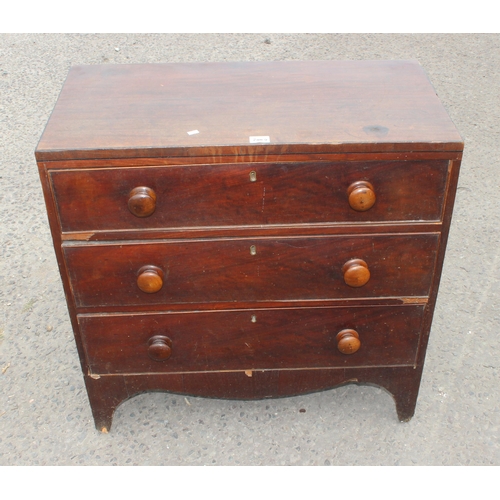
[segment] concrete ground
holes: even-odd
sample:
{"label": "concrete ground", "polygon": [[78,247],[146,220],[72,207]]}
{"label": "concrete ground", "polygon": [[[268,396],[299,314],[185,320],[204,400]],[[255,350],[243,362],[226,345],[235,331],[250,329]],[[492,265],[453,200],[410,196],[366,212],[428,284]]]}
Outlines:
{"label": "concrete ground", "polygon": [[[0,36],[0,304],[0,465],[487,465],[500,465],[500,314],[499,310],[500,144],[500,35],[267,35],[56,35],[4,34]],[[33,152],[71,65],[80,64],[251,60],[334,59],[410,59],[420,60],[466,144],[449,243],[416,414],[409,423],[398,423],[392,397],[380,388],[351,385],[320,393],[284,399],[248,402],[212,400],[161,393],[144,394],[125,402],[115,413],[112,432],[106,436],[95,430],[82,378],[53,249]]]}

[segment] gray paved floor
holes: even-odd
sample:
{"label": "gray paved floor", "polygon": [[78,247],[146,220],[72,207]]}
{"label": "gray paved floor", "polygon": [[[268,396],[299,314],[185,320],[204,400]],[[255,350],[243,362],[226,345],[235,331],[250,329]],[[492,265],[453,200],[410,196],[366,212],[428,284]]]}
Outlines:
{"label": "gray paved floor", "polygon": [[[500,411],[498,378],[500,369],[499,254],[500,201],[499,190],[500,136],[500,35],[22,35],[0,36],[0,254],[0,465],[67,464],[197,464],[299,465],[378,464],[437,465],[500,464]],[[112,434],[102,435],[95,431],[82,379],[52,245],[33,152],[71,64],[200,61],[312,59],[409,59],[418,59],[425,68],[443,102],[465,140],[466,147],[444,272],[416,414],[409,424],[398,423],[392,398],[380,388],[347,386],[327,392],[281,400],[245,402],[211,400],[156,393],[135,397],[116,410]]]}

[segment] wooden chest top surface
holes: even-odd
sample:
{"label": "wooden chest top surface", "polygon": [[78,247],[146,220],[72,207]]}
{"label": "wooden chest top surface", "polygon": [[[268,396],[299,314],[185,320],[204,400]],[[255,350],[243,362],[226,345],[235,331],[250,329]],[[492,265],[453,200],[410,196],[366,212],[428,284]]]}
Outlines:
{"label": "wooden chest top surface", "polygon": [[[463,151],[463,141],[417,61],[289,61],[282,62],[192,63],[76,66],[71,69],[37,149],[36,156],[39,161],[75,159],[273,154],[298,153],[418,151]],[[250,143],[250,136],[269,137],[269,143]]]}

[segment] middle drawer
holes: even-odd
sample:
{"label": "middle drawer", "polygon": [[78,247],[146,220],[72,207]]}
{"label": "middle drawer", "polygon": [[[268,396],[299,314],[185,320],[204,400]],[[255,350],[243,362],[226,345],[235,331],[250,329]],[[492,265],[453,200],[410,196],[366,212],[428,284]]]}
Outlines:
{"label": "middle drawer", "polygon": [[102,244],[86,243],[62,244],[77,308],[95,308],[141,306],[167,306],[171,304],[184,304],[313,300],[328,300],[342,298],[428,296],[435,263],[439,234],[409,234],[405,235],[330,236],[270,239],[266,238],[205,240],[173,240],[158,242],[122,242]]}

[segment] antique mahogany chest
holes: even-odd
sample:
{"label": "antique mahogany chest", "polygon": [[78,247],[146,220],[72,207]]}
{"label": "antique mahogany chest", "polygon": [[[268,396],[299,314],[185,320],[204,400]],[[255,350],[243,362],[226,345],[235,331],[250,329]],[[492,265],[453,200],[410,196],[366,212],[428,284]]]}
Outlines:
{"label": "antique mahogany chest", "polygon": [[420,66],[415,61],[314,61],[77,66],[71,69],[36,152],[55,249],[96,428],[107,432],[116,406],[139,392],[158,390],[209,397],[244,399],[281,397],[332,388],[347,382],[378,384],[393,395],[400,421],[409,420],[414,413],[445,251],[463,148],[462,140]]}

